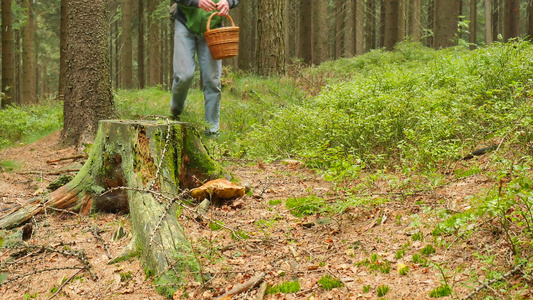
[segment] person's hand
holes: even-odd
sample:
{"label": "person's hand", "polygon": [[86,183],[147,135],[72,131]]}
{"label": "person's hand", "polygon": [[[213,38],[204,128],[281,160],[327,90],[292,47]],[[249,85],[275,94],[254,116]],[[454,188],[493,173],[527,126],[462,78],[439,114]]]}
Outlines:
{"label": "person's hand", "polygon": [[230,7],[229,8],[229,4],[227,0],[221,0],[221,1],[217,3],[217,8],[219,11],[217,15],[225,17],[228,15]]}
{"label": "person's hand", "polygon": [[[198,7],[204,10],[205,11],[209,12],[214,10],[218,7],[217,6],[213,1],[209,0],[199,0],[199,2]],[[225,0],[224,0],[222,1],[227,1]]]}

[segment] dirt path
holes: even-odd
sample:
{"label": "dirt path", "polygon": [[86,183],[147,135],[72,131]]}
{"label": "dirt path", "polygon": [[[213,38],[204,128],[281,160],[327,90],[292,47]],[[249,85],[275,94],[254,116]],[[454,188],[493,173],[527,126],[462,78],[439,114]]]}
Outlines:
{"label": "dirt path", "polygon": [[[384,297],[391,299],[429,299],[429,293],[443,283],[442,273],[434,265],[440,265],[457,298],[464,296],[485,277],[482,265],[474,257],[474,253],[485,253],[488,244],[503,261],[509,254],[503,240],[487,232],[479,232],[468,240],[454,236],[437,239],[430,234],[444,213],[468,209],[467,197],[492,184],[482,176],[471,176],[431,192],[406,195],[386,191],[376,184],[366,198],[336,194],[334,186],[295,161],[268,164],[239,162],[228,163],[230,171],[243,182],[248,180],[254,194],[210,210],[207,219],[199,220],[183,212],[179,217],[192,243],[198,259],[202,262],[204,283],[191,282],[174,296],[192,299],[215,299],[229,289],[262,272],[266,274],[264,281],[271,285],[297,281],[301,287],[297,293],[268,295],[265,299],[378,299],[379,292],[389,291]],[[8,265],[12,274],[7,284],[0,285],[0,299],[160,299],[150,279],[146,277],[137,258],[109,265],[109,259],[116,256],[131,238],[127,216],[104,214],[81,217],[62,212],[48,212],[32,220],[33,234],[27,243],[39,248],[30,252],[7,249],[0,250],[0,261]],[[3,214],[10,209],[40,195],[58,175],[48,175],[63,168],[70,169],[77,168],[84,159],[71,159],[50,164],[48,160],[75,156],[74,149],[61,147],[57,133],[33,144],[0,152],[0,161],[17,161],[21,167],[15,171],[0,173],[0,209]],[[295,210],[286,208],[287,199],[311,196],[330,205],[363,198],[371,204],[350,207],[337,214],[316,212],[308,216],[294,217]],[[338,280],[341,286],[328,291],[320,279],[326,275]],[[254,288],[231,299],[256,299],[258,288]],[[127,235],[115,242],[111,236],[123,228]],[[429,244],[435,248],[435,253],[421,254]],[[88,264],[92,267],[92,275],[83,268]],[[83,251],[88,260],[84,262],[78,251]],[[13,276],[24,276],[11,282]],[[215,219],[221,226],[212,225]]]}

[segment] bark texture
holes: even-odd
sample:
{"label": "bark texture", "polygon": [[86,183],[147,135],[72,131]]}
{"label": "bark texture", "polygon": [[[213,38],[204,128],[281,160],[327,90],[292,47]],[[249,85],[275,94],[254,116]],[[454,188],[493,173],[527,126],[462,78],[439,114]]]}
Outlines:
{"label": "bark texture", "polygon": [[15,59],[12,40],[13,36],[12,25],[12,21],[11,0],[2,0],[2,88],[1,107],[4,108],[8,105],[14,104],[14,93],[15,89],[14,70],[14,63]]}
{"label": "bark texture", "polygon": [[434,42],[433,47],[437,49],[449,47],[453,46],[457,44],[456,35],[458,32],[458,22],[461,8],[459,0],[435,0],[434,5],[435,12],[434,33]]}
{"label": "bark texture", "polygon": [[64,97],[64,125],[62,135],[66,144],[75,145],[91,142],[98,128],[98,120],[109,119],[115,116],[109,69],[109,62],[107,38],[108,29],[106,19],[105,0],[88,1],[76,0],[69,0],[68,5],[68,32],[67,65],[65,77],[66,83]]}
{"label": "bark texture", "polygon": [[284,74],[285,70],[285,48],[283,20],[283,14],[282,10],[283,6],[283,0],[266,0],[259,2],[258,11],[262,12],[258,17],[258,42],[258,49],[262,49],[257,52],[257,73],[264,76]]}

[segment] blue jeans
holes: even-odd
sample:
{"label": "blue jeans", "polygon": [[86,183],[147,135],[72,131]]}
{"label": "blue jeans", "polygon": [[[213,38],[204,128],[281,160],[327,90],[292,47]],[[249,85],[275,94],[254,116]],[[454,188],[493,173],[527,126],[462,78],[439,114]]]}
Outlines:
{"label": "blue jeans", "polygon": [[170,108],[173,115],[178,115],[183,112],[189,88],[194,78],[195,64],[195,53],[197,53],[199,66],[202,79],[204,98],[205,120],[209,126],[206,132],[213,133],[218,132],[219,128],[221,97],[221,85],[222,61],[213,59],[203,36],[192,33],[180,22],[176,20],[174,34],[173,75],[172,95]]}

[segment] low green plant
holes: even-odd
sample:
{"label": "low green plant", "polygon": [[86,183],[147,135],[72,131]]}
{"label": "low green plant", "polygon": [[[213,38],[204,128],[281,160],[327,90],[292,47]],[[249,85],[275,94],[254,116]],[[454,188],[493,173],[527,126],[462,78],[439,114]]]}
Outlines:
{"label": "low green plant", "polygon": [[281,199],[271,199],[273,200],[269,200],[268,205],[273,206],[275,206],[281,204],[283,200]]}
{"label": "low green plant", "polygon": [[411,236],[413,240],[414,241],[422,241],[424,240],[424,236],[423,232],[419,231],[415,233]]}
{"label": "low green plant", "polygon": [[421,249],[420,253],[426,256],[428,256],[435,253],[436,251],[434,247],[430,244],[427,245],[427,246],[422,249]]}
{"label": "low green plant", "polygon": [[211,221],[213,222],[209,222],[208,226],[210,230],[214,231],[218,231],[222,229],[224,224],[223,222],[219,221]]}
{"label": "low green plant", "polygon": [[367,293],[371,290],[371,286],[369,285],[363,285],[363,293]]}
{"label": "low green plant", "polygon": [[409,267],[405,265],[403,266],[401,266],[398,270],[399,274],[403,276],[407,275],[409,271]]}
{"label": "low green plant", "polygon": [[325,210],[326,206],[325,200],[314,195],[309,195],[311,196],[296,198],[291,198],[287,199],[285,203],[286,207],[293,215],[297,217],[301,217],[305,215],[312,215],[321,211]]}
{"label": "low green plant", "polygon": [[327,290],[331,290],[334,288],[342,287],[343,285],[341,281],[339,279],[335,278],[328,274],[327,274],[323,276],[318,280],[318,283],[321,287],[322,289]]}
{"label": "low green plant", "polygon": [[121,272],[119,273],[121,280],[121,282],[125,282],[131,280],[132,276],[132,272],[130,271],[126,272]]}
{"label": "low green plant", "polygon": [[384,297],[385,295],[389,293],[390,289],[391,288],[387,285],[380,285],[379,287],[378,285],[376,292],[378,297]]}
{"label": "low green plant", "polygon": [[426,258],[424,258],[419,254],[414,254],[412,258],[413,262],[413,263],[422,265],[422,266],[426,267],[428,266],[428,262]]}
{"label": "low green plant", "polygon": [[231,236],[232,239],[236,240],[240,240],[245,239],[243,240],[249,239],[249,234],[242,230],[234,230],[236,231],[232,231]]}
{"label": "low green plant", "polygon": [[265,293],[268,295],[270,294],[271,295],[279,293],[287,294],[299,292],[301,288],[298,280],[293,280],[295,281],[290,281],[284,282],[281,284],[272,286],[268,286]]}
{"label": "low green plant", "polygon": [[429,294],[430,297],[433,298],[439,298],[443,297],[450,296],[452,292],[452,290],[450,286],[446,284],[443,284],[432,290]]}

